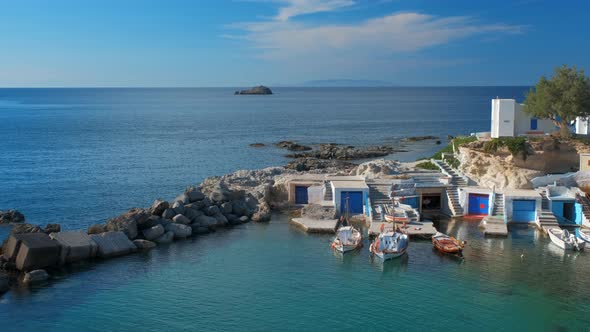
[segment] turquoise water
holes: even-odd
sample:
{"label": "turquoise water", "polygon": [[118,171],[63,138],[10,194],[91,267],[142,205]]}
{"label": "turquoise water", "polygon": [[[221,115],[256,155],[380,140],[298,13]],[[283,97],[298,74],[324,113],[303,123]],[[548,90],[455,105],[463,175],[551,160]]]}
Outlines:
{"label": "turquoise water", "polygon": [[[531,228],[513,229],[507,239],[483,239],[476,224],[456,222],[439,225],[440,229],[468,240],[464,261],[438,255],[428,241],[412,241],[406,257],[382,264],[371,260],[366,248],[341,258],[329,250],[330,236],[307,235],[289,225],[285,217],[275,216],[270,224],[248,224],[141,253],[102,262],[72,266],[56,274],[50,283],[30,290],[15,288],[0,298],[0,331],[126,331],[134,329],[149,331],[214,330],[490,330],[588,330],[590,325],[589,254],[564,254]],[[134,206],[147,206],[157,197],[172,199],[189,184],[199,183],[204,177],[245,169],[285,164],[284,152],[273,148],[254,149],[247,146],[254,142],[271,143],[288,138],[307,144],[330,142],[357,145],[394,143],[405,136],[461,134],[489,129],[490,99],[496,96],[521,99],[526,87],[486,87],[480,88],[278,89],[275,96],[233,97],[233,89],[0,89],[0,209],[19,208],[31,223],[57,222],[70,229],[87,227]],[[428,155],[440,146],[419,147],[418,152],[388,156],[401,159]],[[0,238],[4,238],[9,228],[0,226]]]}
{"label": "turquoise water", "polygon": [[463,260],[437,254],[429,241],[412,241],[405,257],[383,263],[368,256],[367,246],[343,257],[330,251],[330,235],[308,235],[289,225],[285,216],[276,216],[270,224],[250,224],[162,247],[147,253],[134,255],[96,264],[71,268],[47,287],[12,292],[0,299],[0,320],[4,322],[3,331],[78,331],[83,330],[112,331],[243,330],[433,330],[586,330],[590,324],[587,278],[590,262],[588,254],[568,254],[553,249],[547,238],[538,238],[534,228],[513,229],[508,239],[483,239],[476,223],[462,222],[441,223],[440,228],[469,240]]}

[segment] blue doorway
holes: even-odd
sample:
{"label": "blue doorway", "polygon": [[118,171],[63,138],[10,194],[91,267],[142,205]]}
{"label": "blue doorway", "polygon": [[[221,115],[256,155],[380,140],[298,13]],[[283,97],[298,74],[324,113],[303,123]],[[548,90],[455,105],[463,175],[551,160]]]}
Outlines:
{"label": "blue doorway", "polygon": [[296,186],[295,189],[295,204],[308,204],[308,193],[307,189],[309,189],[305,186]]}
{"label": "blue doorway", "polygon": [[478,215],[487,215],[489,210],[489,195],[485,194],[469,194],[469,198],[468,209],[469,214]]}
{"label": "blue doorway", "polygon": [[345,191],[341,193],[341,201],[340,210],[341,214],[346,213],[347,201],[348,197],[348,208],[350,214],[363,214],[363,195],[362,191]]}
{"label": "blue doorway", "polygon": [[513,200],[513,205],[512,222],[534,222],[536,219],[536,200]]}

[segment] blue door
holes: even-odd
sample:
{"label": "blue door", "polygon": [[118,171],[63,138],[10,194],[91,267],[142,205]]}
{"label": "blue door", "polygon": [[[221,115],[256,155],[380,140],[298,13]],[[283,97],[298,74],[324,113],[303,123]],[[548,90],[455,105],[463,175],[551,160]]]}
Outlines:
{"label": "blue door", "polygon": [[537,119],[535,118],[531,118],[530,123],[530,129],[533,130],[537,130]]}
{"label": "blue door", "polygon": [[515,222],[526,222],[526,223],[535,221],[536,217],[536,200],[514,200],[513,203],[512,221]]}
{"label": "blue door", "polygon": [[347,201],[348,197],[348,208],[350,214],[363,214],[363,195],[362,191],[345,191],[341,193],[341,201],[340,210],[342,214],[346,213]]}
{"label": "blue door", "polygon": [[308,204],[308,192],[307,190],[308,188],[304,186],[296,186],[295,189],[295,203],[298,204]]}
{"label": "blue door", "polygon": [[403,204],[409,205],[413,208],[418,208],[418,197],[401,197],[399,201]]}
{"label": "blue door", "polygon": [[487,215],[489,210],[489,195],[485,194],[469,194],[469,203],[468,210],[469,214],[478,215]]}

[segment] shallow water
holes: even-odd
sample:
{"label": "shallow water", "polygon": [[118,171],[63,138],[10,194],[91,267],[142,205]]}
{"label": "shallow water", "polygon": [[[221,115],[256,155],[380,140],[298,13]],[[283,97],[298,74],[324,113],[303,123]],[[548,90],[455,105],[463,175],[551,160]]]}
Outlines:
{"label": "shallow water", "polygon": [[437,254],[429,241],[411,241],[407,256],[383,263],[369,256],[367,241],[361,250],[344,256],[331,252],[330,235],[308,235],[287,223],[287,217],[276,215],[270,224],[250,224],[158,248],[148,253],[132,255],[97,264],[75,267],[47,285],[30,291],[15,290],[0,299],[0,319],[8,331],[31,331],[128,330],[136,328],[147,331],[217,330],[376,330],[384,328],[406,330],[456,329],[463,330],[582,330],[590,327],[587,274],[590,269],[590,257],[586,254],[564,254],[531,228],[512,229],[508,239],[485,239],[474,222],[441,222],[440,229],[468,240],[463,259]]}

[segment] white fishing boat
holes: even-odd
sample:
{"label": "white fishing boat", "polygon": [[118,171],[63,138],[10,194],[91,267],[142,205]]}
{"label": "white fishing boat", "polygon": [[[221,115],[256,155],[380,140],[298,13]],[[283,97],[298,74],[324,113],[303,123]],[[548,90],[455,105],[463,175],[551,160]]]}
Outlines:
{"label": "white fishing boat", "polygon": [[590,229],[580,229],[579,232],[579,237],[584,241],[588,243],[590,243]]}
{"label": "white fishing boat", "polygon": [[563,230],[559,228],[551,228],[547,231],[552,242],[559,247],[565,250],[576,250],[580,251],[584,249],[586,242],[583,240],[576,237],[567,230]]}
{"label": "white fishing boat", "polygon": [[387,231],[379,234],[371,244],[369,248],[370,252],[384,260],[386,260],[402,256],[406,251],[409,244],[409,239],[407,235],[399,232]]}
{"label": "white fishing boat", "polygon": [[356,229],[352,226],[345,226],[338,229],[336,236],[332,243],[332,248],[342,253],[345,253],[356,249],[362,247],[362,236],[361,232]]}

